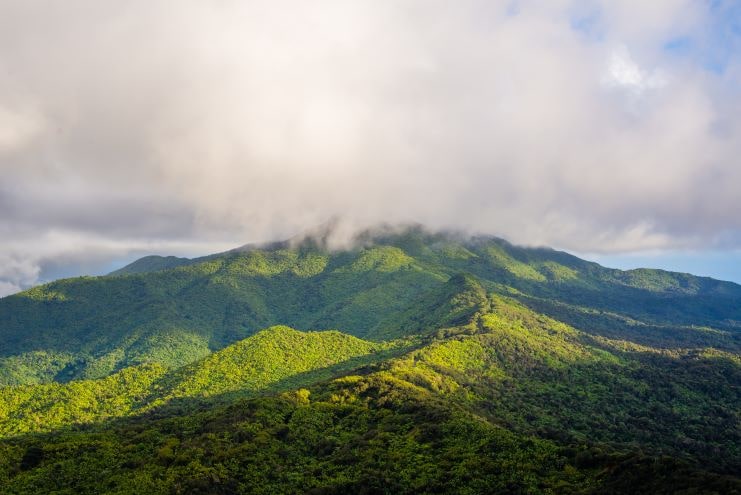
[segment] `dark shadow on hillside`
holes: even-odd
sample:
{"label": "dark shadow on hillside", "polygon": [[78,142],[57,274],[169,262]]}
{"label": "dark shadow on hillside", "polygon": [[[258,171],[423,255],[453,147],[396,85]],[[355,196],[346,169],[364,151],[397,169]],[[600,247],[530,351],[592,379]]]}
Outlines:
{"label": "dark shadow on hillside", "polygon": [[178,382],[171,381],[178,375],[167,375],[153,382],[150,387],[151,393],[134,406],[134,410],[130,415],[86,423],[79,423],[45,432],[37,432],[15,436],[0,438],[0,442],[17,438],[51,435],[74,431],[88,432],[141,420],[142,421],[166,418],[225,406],[239,400],[271,396],[304,387],[317,386],[341,377],[351,375],[365,375],[377,370],[376,364],[403,354],[421,346],[421,341],[352,358],[328,367],[295,374],[272,383],[263,388],[254,390],[241,389],[208,396],[175,397],[162,404],[147,410],[141,410],[155,400],[162,391],[176,386]]}
{"label": "dark shadow on hillside", "polygon": [[[300,388],[319,384],[352,374],[368,374],[374,369],[374,365],[382,361],[407,353],[418,346],[405,346],[392,349],[379,351],[371,354],[355,357],[328,367],[299,373],[274,382],[263,388],[254,390],[235,390],[207,397],[188,397],[174,398],[152,410],[140,414],[145,416],[149,414],[170,414],[174,411],[182,411],[184,406],[200,405],[206,407],[230,402],[239,399],[271,395]],[[155,382],[155,386],[166,383],[167,377]],[[150,397],[141,403],[143,407],[153,397]]]}
{"label": "dark shadow on hillside", "polygon": [[718,355],[704,355],[699,351],[674,356],[651,352],[617,351],[594,342],[595,346],[611,352],[622,360],[618,362],[588,359],[577,360],[559,368],[537,367],[509,371],[511,376],[492,378],[475,373],[446,373],[472,391],[477,400],[468,407],[495,424],[522,434],[530,434],[566,445],[601,444],[617,451],[640,448],[646,455],[680,457],[697,466],[713,466],[716,471],[732,475],[741,470],[741,430],[738,426],[741,419],[741,364],[726,356]]}
{"label": "dark shadow on hillside", "polygon": [[688,295],[659,292],[609,283],[602,287],[575,287],[558,283],[550,285],[520,284],[530,297],[546,299],[576,306],[585,306],[597,310],[622,314],[649,324],[687,326],[693,325],[708,326],[725,330],[741,332],[741,306],[739,298],[722,295]]}
{"label": "dark shadow on hillside", "polygon": [[[540,369],[515,377],[513,382],[503,388],[505,395],[494,397],[492,389],[497,383],[480,380],[474,375],[457,375],[455,379],[488,402],[488,410],[477,402],[475,412],[497,425],[528,438],[528,446],[532,447],[535,438],[552,440],[579,469],[596,469],[605,479],[618,483],[626,476],[620,471],[633,467],[637,481],[616,493],[640,493],[630,489],[647,481],[636,474],[640,470],[649,481],[671,481],[672,473],[699,470],[708,475],[719,472],[728,474],[729,483],[738,481],[739,453],[733,448],[739,433],[734,427],[734,408],[719,409],[714,405],[708,405],[710,415],[688,415],[673,408],[672,399],[680,391],[676,384],[689,384],[692,392],[714,393],[720,382],[704,368],[711,362],[701,357],[695,365],[679,358],[626,351],[624,357],[650,363],[651,368],[631,369],[618,364],[584,361],[550,372]],[[304,380],[312,382],[324,397],[333,392],[321,380],[321,373],[331,370],[332,378],[349,374],[368,375],[379,368],[373,363],[363,363],[364,356],[327,368],[297,375],[274,383],[269,389],[252,394],[233,392],[205,399],[182,399],[136,416],[78,426],[75,431],[92,434],[76,443],[73,439],[65,448],[96,449],[96,443],[109,441],[108,435],[141,437],[164,450],[164,440],[152,441],[147,432],[182,440],[200,435],[214,435],[214,445],[221,449],[221,435],[230,442],[240,422],[254,419],[253,412],[258,409],[270,412],[275,394],[302,386]],[[414,428],[427,421],[420,433],[437,442],[440,435],[439,420],[427,403],[379,406],[385,414],[414,414]],[[50,439],[64,445],[68,441],[62,430],[47,434],[25,435],[3,441],[20,445],[28,451]],[[725,383],[738,384],[741,367],[731,361],[724,361],[719,371]],[[637,393],[617,385],[625,377],[647,383],[647,389]],[[455,402],[445,395],[437,395],[433,398],[451,411],[456,407],[473,409],[473,404]],[[271,439],[291,441],[286,429],[287,420],[282,420],[281,424],[268,431]],[[178,463],[177,457],[155,449],[146,462]],[[376,384],[371,384],[364,393],[381,395]],[[495,452],[501,444],[486,445],[486,452]],[[177,418],[184,413],[201,415],[196,418]],[[507,425],[508,412],[518,421]],[[359,436],[359,445],[368,445],[367,438]],[[738,391],[726,386],[721,388],[731,394]],[[729,395],[727,399],[738,404],[739,398]],[[352,463],[355,458],[348,456],[344,462]],[[708,486],[704,479],[695,486]],[[690,379],[680,380],[684,372]],[[655,472],[657,466],[668,471]]]}
{"label": "dark shadow on hillside", "polygon": [[712,347],[738,353],[741,349],[741,332],[731,330],[675,324],[670,323],[662,325],[641,320],[611,311],[572,305],[552,300],[523,295],[514,295],[515,299],[532,310],[567,324],[585,333],[617,340],[626,340],[642,345],[663,349],[695,347]]}

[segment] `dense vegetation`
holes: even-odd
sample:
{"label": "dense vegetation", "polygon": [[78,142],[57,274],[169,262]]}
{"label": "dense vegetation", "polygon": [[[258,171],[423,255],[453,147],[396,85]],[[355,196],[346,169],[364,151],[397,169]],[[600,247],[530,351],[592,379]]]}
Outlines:
{"label": "dense vegetation", "polygon": [[176,399],[221,396],[248,396],[262,390],[286,390],[330,378],[340,372],[383,359],[403,351],[410,343],[398,342],[376,344],[334,331],[304,333],[285,327],[272,327],[187,366],[169,371],[160,364],[149,364],[130,367],[102,379],[20,386],[10,386],[0,389],[0,436],[12,436],[29,432],[51,431],[70,426],[140,413],[170,402]]}
{"label": "dense vegetation", "polygon": [[[63,280],[0,300],[0,384],[0,492],[16,493],[741,493],[741,286],[655,270],[613,271],[553,250],[519,248],[492,238],[463,239],[411,229],[397,234],[364,234],[355,250],[329,251],[316,240],[244,249],[196,260],[148,257],[108,277]],[[304,332],[276,324],[288,324],[300,329],[337,328],[341,331]]]}
{"label": "dense vegetation", "polygon": [[730,283],[654,270],[619,271],[604,268],[557,251],[516,247],[494,238],[463,239],[411,229],[397,234],[366,234],[358,249],[331,252],[312,239],[293,245],[280,243],[268,248],[253,247],[195,260],[148,257],[112,276],[60,280],[0,300],[0,384],[23,384],[103,377],[129,366],[156,362],[173,368],[196,360],[269,326],[283,324],[300,329],[335,328],[359,337],[377,341],[422,332],[434,327],[448,326],[467,318],[465,308],[448,308],[451,294],[468,282],[459,275],[466,272],[487,291],[513,295],[528,306],[591,333],[619,339],[627,335],[637,343],[661,347],[714,347],[738,352],[741,326],[741,287]]}

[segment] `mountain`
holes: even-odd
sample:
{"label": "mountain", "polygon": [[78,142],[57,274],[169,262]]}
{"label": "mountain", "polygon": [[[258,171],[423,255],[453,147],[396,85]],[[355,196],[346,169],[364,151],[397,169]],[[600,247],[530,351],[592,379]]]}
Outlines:
{"label": "mountain", "polygon": [[169,370],[160,364],[146,364],[130,367],[102,379],[5,387],[0,398],[0,436],[14,436],[25,433],[57,430],[69,426],[136,414],[185,398],[217,397],[227,395],[243,397],[265,390],[274,391],[285,390],[331,378],[339,372],[390,357],[406,347],[404,342],[374,343],[335,331],[301,333],[284,325],[269,328],[186,366]]}
{"label": "mountain", "polygon": [[130,264],[122,268],[111,273],[110,275],[126,275],[151,272],[161,270],[172,268],[188,264],[192,261],[188,259],[171,256],[164,257],[153,255],[141,258]]}
{"label": "mountain", "polygon": [[531,308],[596,335],[617,338],[629,337],[638,343],[663,347],[711,346],[737,352],[741,325],[741,285],[656,270],[614,271],[558,251],[517,247],[495,238],[459,238],[414,228],[398,233],[365,233],[352,250],[331,251],[312,239],[301,242],[238,250],[196,260],[144,258],[110,276],[63,279],[0,300],[0,384],[27,384],[103,377],[129,366],[155,362],[168,366],[182,366],[272,325],[284,324],[298,329],[335,328],[368,340],[385,340],[451,324],[443,314],[431,314],[431,305],[444,313],[445,301],[455,290],[456,276],[465,274],[486,290],[513,296]]}
{"label": "mountain", "polygon": [[741,493],[741,287],[732,283],[656,270],[615,271],[551,249],[517,247],[497,238],[434,233],[417,228],[362,232],[350,248],[333,249],[324,236],[244,248],[196,259],[146,257],[110,275],[61,280],[0,300],[0,477],[3,493],[515,493]]}

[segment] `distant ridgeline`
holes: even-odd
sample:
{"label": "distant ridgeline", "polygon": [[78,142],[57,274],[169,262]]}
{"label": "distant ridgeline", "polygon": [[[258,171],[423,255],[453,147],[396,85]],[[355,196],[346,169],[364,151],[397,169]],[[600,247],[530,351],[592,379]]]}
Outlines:
{"label": "distant ridgeline", "polygon": [[516,247],[500,239],[432,233],[416,228],[362,234],[354,248],[331,250],[318,238],[245,248],[197,259],[149,256],[107,276],[59,280],[0,300],[0,493],[18,493],[456,493],[741,493],[741,285],[657,270],[614,271],[559,251]]}

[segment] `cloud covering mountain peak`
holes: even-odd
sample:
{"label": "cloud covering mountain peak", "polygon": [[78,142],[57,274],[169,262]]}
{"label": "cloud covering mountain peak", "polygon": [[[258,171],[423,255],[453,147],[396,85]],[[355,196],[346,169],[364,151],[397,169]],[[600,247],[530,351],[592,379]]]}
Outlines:
{"label": "cloud covering mountain peak", "polygon": [[[3,2],[0,18],[0,235],[9,240],[1,254],[38,267],[57,256],[108,256],[154,245],[211,247],[287,237],[338,215],[357,229],[380,222],[421,222],[434,228],[452,227],[502,235],[516,242],[590,251],[616,251],[655,248],[739,246],[741,169],[737,165],[741,142],[738,50],[719,67],[707,63],[723,19],[735,14],[733,2],[637,1],[403,2],[367,1],[189,2],[87,2]],[[666,45],[677,38],[694,40],[688,53],[677,54]],[[0,280],[21,286],[21,278],[0,272]],[[53,237],[58,248],[37,247]],[[725,45],[739,47],[737,38],[730,35]]]}

